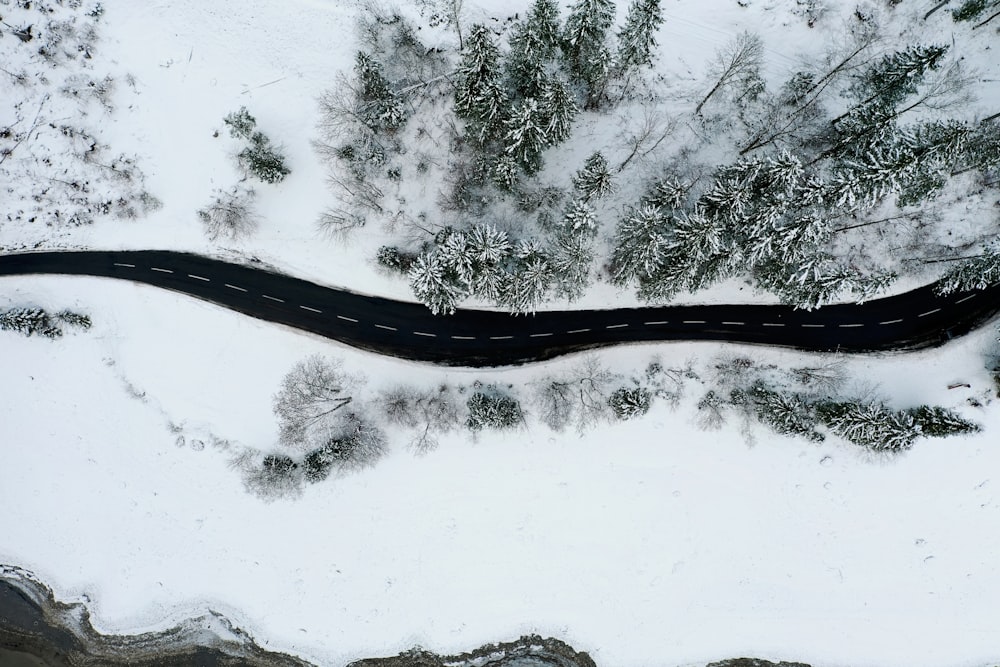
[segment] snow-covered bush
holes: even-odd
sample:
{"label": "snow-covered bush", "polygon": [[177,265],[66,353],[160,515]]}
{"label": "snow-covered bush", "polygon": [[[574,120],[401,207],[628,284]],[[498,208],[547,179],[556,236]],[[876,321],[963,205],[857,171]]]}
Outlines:
{"label": "snow-covered bush", "polygon": [[609,396],[608,403],[614,416],[620,420],[632,419],[646,414],[651,406],[652,396],[651,392],[642,387],[619,387]]}
{"label": "snow-covered bush", "polygon": [[85,330],[91,328],[91,321],[89,316],[71,311],[65,310],[53,315],[40,308],[16,308],[0,312],[0,330],[14,331],[30,337],[35,334],[51,339],[60,338],[64,333],[61,324],[65,324]]}
{"label": "snow-covered bush", "polygon": [[257,229],[259,221],[253,209],[253,202],[256,192],[251,188],[238,185],[227,191],[217,189],[213,194],[213,201],[197,212],[198,217],[205,227],[205,232],[210,240],[215,241],[221,238],[235,240],[251,236]]}
{"label": "snow-covered bush", "polygon": [[499,429],[510,429],[522,423],[523,417],[519,402],[514,398],[495,389],[491,389],[487,391],[477,391],[470,396],[466,404],[468,412],[465,424],[470,430],[478,431],[484,428]]}
{"label": "snow-covered bush", "polygon": [[231,137],[245,140],[248,144],[237,155],[238,161],[243,168],[263,182],[272,184],[280,182],[291,173],[284,162],[284,158],[279,151],[272,146],[269,138],[261,132],[256,130],[256,119],[250,115],[246,107],[242,107],[236,112],[231,113],[224,118],[224,122],[229,128]]}

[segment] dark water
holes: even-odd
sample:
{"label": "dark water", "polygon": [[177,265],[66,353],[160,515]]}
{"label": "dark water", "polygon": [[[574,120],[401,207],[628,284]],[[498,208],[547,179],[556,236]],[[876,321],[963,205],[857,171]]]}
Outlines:
{"label": "dark water", "polygon": [[56,667],[56,665],[45,662],[32,654],[0,648],[0,666],[5,667]]}

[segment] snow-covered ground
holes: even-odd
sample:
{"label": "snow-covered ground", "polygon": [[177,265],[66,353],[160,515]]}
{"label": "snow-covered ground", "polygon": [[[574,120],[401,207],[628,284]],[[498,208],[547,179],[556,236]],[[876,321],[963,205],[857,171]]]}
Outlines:
{"label": "snow-covered ground", "polygon": [[[874,460],[856,447],[832,440],[819,446],[758,431],[753,447],[734,428],[709,434],[693,426],[690,395],[674,413],[660,406],[642,420],[558,438],[546,430],[446,437],[437,451],[416,458],[399,446],[373,469],[309,487],[302,498],[266,504],[245,492],[225,450],[190,447],[201,432],[263,448],[275,440],[270,397],[288,366],[311,352],[334,354],[372,380],[470,380],[479,373],[437,370],[359,353],[152,288],[87,278],[6,278],[7,295],[47,305],[88,307],[95,328],[54,342],[5,335],[0,350],[6,400],[0,430],[5,462],[0,468],[0,561],[29,567],[66,599],[86,598],[99,629],[126,633],[165,625],[208,607],[226,613],[273,649],[290,650],[328,665],[417,645],[453,652],[530,631],[562,638],[606,665],[685,664],[744,653],[803,660],[819,665],[979,665],[998,658],[995,601],[1000,594],[997,480],[1000,410],[967,408],[966,398],[985,399],[989,386],[980,358],[993,333],[983,332],[932,352],[852,360],[852,371],[904,404],[926,401],[962,408],[987,428],[977,437],[920,441],[913,451],[892,460]],[[670,365],[718,352],[716,345],[634,346],[609,352],[605,361],[619,367],[641,363],[655,351]],[[790,365],[811,359],[795,353],[731,346],[763,363]],[[522,381],[538,371],[520,368],[492,375],[497,380]],[[189,434],[182,448],[168,422]],[[952,382],[970,382],[973,388],[946,389]]]}
{"label": "snow-covered ground", "polygon": [[[88,278],[2,278],[0,308],[30,304],[88,312],[95,327],[54,342],[0,332],[4,400],[0,419],[0,561],[31,569],[65,599],[86,599],[99,629],[126,633],[161,626],[209,607],[224,612],[270,647],[333,665],[420,645],[450,653],[531,631],[564,639],[605,666],[680,665],[743,654],[808,661],[816,665],[981,665],[1000,658],[996,604],[1000,596],[1000,502],[996,497],[1000,416],[995,404],[973,409],[967,399],[989,403],[990,385],[981,360],[996,331],[984,330],[934,352],[854,358],[849,366],[859,385],[876,387],[901,407],[928,402],[958,409],[986,427],[977,437],[919,441],[914,450],[891,460],[874,459],[835,438],[819,446],[757,430],[751,447],[735,425],[708,434],[694,426],[692,392],[675,412],[659,404],[643,419],[574,435],[538,429],[501,434],[450,434],[432,454],[415,458],[396,441],[389,456],[370,470],[311,486],[300,499],[263,503],[246,492],[229,463],[235,446],[270,449],[278,437],[270,399],[290,366],[313,352],[336,356],[377,385],[399,382],[523,382],[575,360],[491,373],[441,369],[369,355],[153,288]],[[165,248],[258,256],[285,271],[366,292],[406,297],[405,283],[382,276],[367,259],[389,236],[375,226],[345,244],[320,237],[314,220],[329,201],[324,172],[311,147],[317,115],[316,98],[351,61],[355,5],[331,0],[176,0],[167,4],[108,0],[94,72],[133,73],[135,86],[119,86],[116,112],[100,132],[116,150],[136,154],[162,209],[136,222],[107,221],[62,235],[58,243],[99,248]],[[706,60],[736,32],[751,26],[762,31],[773,77],[787,77],[800,55],[828,38],[791,12],[796,2],[715,0],[699,4],[670,0],[661,41],[666,68],[697,87]],[[261,229],[254,238],[221,249],[207,242],[194,211],[240,178],[221,118],[244,104],[287,156],[293,175],[281,185],[258,187]],[[623,347],[600,353],[606,366],[639,369],[655,353],[669,366],[731,352],[787,367],[817,360],[787,351],[704,344]],[[632,298],[602,286],[584,306],[632,304]],[[6,226],[3,245],[34,242],[47,231]],[[513,13],[527,4],[467,8],[468,18]],[[968,54],[990,80],[999,64],[986,50]],[[731,283],[705,299],[750,299]],[[984,110],[997,101],[996,84],[983,83]],[[834,13],[850,13],[846,3],[828,2]],[[908,11],[925,12],[933,3],[916,2]]]}

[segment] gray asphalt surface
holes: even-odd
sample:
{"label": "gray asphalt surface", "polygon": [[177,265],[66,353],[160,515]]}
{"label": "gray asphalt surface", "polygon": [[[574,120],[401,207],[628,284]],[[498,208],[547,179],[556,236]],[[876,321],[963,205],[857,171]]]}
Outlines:
{"label": "gray asphalt surface", "polygon": [[421,304],[396,301],[324,286],[250,265],[235,264],[196,255],[166,251],[89,251],[85,252],[32,252],[0,256],[0,275],[49,274],[85,275],[127,280],[183,293],[260,319],[307,331],[362,349],[388,355],[441,364],[482,367],[512,365],[548,359],[565,353],[630,342],[698,340],[725,341],[790,347],[804,350],[856,352],[918,349],[936,346],[983,325],[1000,311],[1000,281],[985,290],[936,296],[932,285],[899,295],[857,304],[830,305],[810,312],[784,306],[738,305],[680,306],[599,310],[549,311],[517,316],[492,311],[462,310],[450,316],[435,316]]}

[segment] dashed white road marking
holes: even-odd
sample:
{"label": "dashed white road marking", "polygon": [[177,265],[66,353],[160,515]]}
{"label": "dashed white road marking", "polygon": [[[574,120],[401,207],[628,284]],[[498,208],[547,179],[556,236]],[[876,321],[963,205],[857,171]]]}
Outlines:
{"label": "dashed white road marking", "polygon": [[957,304],[959,304],[974,298],[978,295],[974,293],[967,296],[955,302]]}
{"label": "dashed white road marking", "polygon": [[506,340],[513,339],[513,336],[490,336],[490,340]]}
{"label": "dashed white road marking", "polygon": [[188,277],[199,280],[207,282],[211,282],[209,278],[193,274],[188,274],[187,273]]}
{"label": "dashed white road marking", "polygon": [[339,319],[347,321],[354,323],[358,323],[358,320],[350,317],[339,315],[335,316]]}
{"label": "dashed white road marking", "polygon": [[880,325],[887,325],[894,324],[904,321],[902,320],[904,319],[901,318],[897,319],[879,322]]}
{"label": "dashed white road marking", "polygon": [[436,334],[417,331],[415,331],[411,332],[415,335],[427,337],[436,337]]}
{"label": "dashed white road marking", "polygon": [[468,336],[452,335],[451,338],[457,340],[474,340],[477,338],[473,336]]}
{"label": "dashed white road marking", "polygon": [[395,327],[387,326],[388,325],[375,324],[374,327],[382,329],[392,331],[397,331],[399,330]]}
{"label": "dashed white road marking", "polygon": [[285,303],[286,302],[282,299],[265,294],[261,294],[263,298],[267,299],[281,303]]}
{"label": "dashed white road marking", "polygon": [[699,320],[685,320],[684,319],[683,324],[705,324],[706,322],[707,321]]}
{"label": "dashed white road marking", "polygon": [[762,326],[767,327],[782,327],[787,326],[783,323],[762,323]]}
{"label": "dashed white road marking", "polygon": [[566,332],[569,334],[582,333],[589,332],[592,330],[588,328],[582,328],[584,329],[580,329],[570,330]]}
{"label": "dashed white road marking", "polygon": [[238,291],[244,292],[248,291],[244,288],[237,286],[231,284],[225,283],[225,287]]}
{"label": "dashed white road marking", "polygon": [[823,328],[826,326],[823,324],[801,324],[802,327],[807,328]]}
{"label": "dashed white road marking", "polygon": [[612,329],[625,328],[629,326],[628,324],[618,324],[614,325],[608,325],[604,328],[608,329]]}
{"label": "dashed white road marking", "polygon": [[534,334],[530,334],[529,337],[533,338],[538,337],[548,337],[554,335],[551,333],[538,333]]}
{"label": "dashed white road marking", "polygon": [[648,326],[663,325],[668,324],[668,321],[646,321],[648,322],[644,322],[644,325]]}
{"label": "dashed white road marking", "polygon": [[305,310],[316,313],[322,313],[322,311],[308,306],[302,305],[298,306],[304,310]]}
{"label": "dashed white road marking", "polygon": [[841,328],[853,328],[862,327],[865,325],[862,323],[856,323],[852,324],[843,324],[837,325]]}
{"label": "dashed white road marking", "polygon": [[116,266],[128,268],[135,268],[135,264],[123,263],[115,263],[112,265]]}
{"label": "dashed white road marking", "polygon": [[730,326],[744,326],[746,322],[728,321],[724,321],[720,324]]}
{"label": "dashed white road marking", "polygon": [[938,308],[937,308],[920,314],[919,313],[918,317],[924,317],[938,312],[942,309]]}
{"label": "dashed white road marking", "polygon": [[174,271],[169,269],[165,269],[157,267],[151,267],[152,272],[153,271],[166,273],[170,273],[170,274],[174,273]]}

